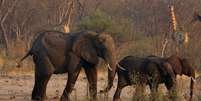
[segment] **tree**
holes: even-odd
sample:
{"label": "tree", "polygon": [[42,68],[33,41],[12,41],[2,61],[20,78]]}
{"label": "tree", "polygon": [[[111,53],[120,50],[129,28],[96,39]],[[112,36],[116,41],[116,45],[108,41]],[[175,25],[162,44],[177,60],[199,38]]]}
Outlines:
{"label": "tree", "polygon": [[3,38],[4,46],[5,44],[5,48],[8,52],[8,48],[9,44],[8,46],[9,41],[8,37],[6,33],[6,29],[5,28],[4,23],[9,15],[11,13],[12,13],[18,2],[17,0],[12,1],[10,0],[1,0],[0,3],[0,25],[1,23],[0,27]]}
{"label": "tree", "polygon": [[92,30],[98,32],[109,31],[112,26],[112,21],[110,17],[105,13],[100,10],[96,10],[95,12],[90,15],[85,17],[82,19],[80,24],[79,27],[82,31],[82,29],[88,30]]}

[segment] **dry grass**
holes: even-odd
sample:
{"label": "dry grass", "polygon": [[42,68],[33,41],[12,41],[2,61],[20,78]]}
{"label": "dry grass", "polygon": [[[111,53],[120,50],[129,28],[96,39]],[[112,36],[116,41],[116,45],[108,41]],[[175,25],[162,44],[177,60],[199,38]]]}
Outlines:
{"label": "dry grass", "polygon": [[[2,60],[0,57],[0,71],[1,69],[0,76],[0,101],[9,101],[13,100],[18,101],[30,101],[31,97],[31,92],[33,87],[34,81],[34,66],[32,62],[31,63],[31,58],[29,58],[23,62],[22,68],[15,68],[15,62],[17,61],[7,61],[3,58]],[[53,101],[58,100],[62,93],[66,83],[67,77],[66,73],[62,75],[55,75],[53,76],[48,84],[47,93],[48,97],[48,101]],[[83,74],[83,70],[79,77],[76,84],[75,89],[72,93],[71,98],[74,101],[89,101],[89,97],[88,86],[87,80],[84,73]],[[121,97],[122,101],[150,101],[151,97],[150,96],[150,92],[149,87],[146,87],[145,92],[144,94],[138,95],[138,93],[135,86],[129,86],[124,88],[121,94]],[[189,98],[189,90],[190,80],[188,77],[184,76],[178,76],[177,79],[177,90],[176,88],[177,94],[177,101],[187,101]],[[102,90],[106,85],[106,81],[107,75],[106,68],[102,67],[103,65],[100,64],[101,67],[99,68],[98,79],[98,91]],[[199,72],[195,75],[197,76],[197,80],[195,84],[195,88],[194,92],[193,101],[201,101],[201,77]],[[155,94],[156,98],[157,98],[156,101],[168,101],[169,97],[166,89],[164,85],[162,84],[159,88],[159,92]],[[101,101],[112,101],[112,98],[116,88],[117,78],[117,76],[115,80],[114,86],[109,93],[105,95],[103,94],[98,93],[98,99]]]}
{"label": "dry grass", "polygon": [[[31,97],[31,92],[33,87],[34,81],[34,66],[31,58],[30,57],[23,62],[22,68],[15,68],[16,58],[14,57],[10,57],[0,56],[0,101],[30,101]],[[48,99],[47,101],[53,101],[58,100],[62,93],[66,83],[67,77],[66,73],[63,75],[54,75],[49,82],[48,85],[47,91]],[[71,97],[72,101],[88,101],[89,99],[89,94],[87,91],[88,86],[86,78],[84,73],[82,72],[79,77],[76,84],[75,89],[72,93]],[[137,101],[139,97],[141,101],[150,101],[151,97],[150,96],[150,92],[149,87],[146,87],[145,92],[144,94],[140,95],[136,95],[136,91],[138,93],[135,86],[129,86],[125,88],[124,88],[121,94],[121,97],[122,101]],[[177,85],[177,97],[178,101],[187,101],[189,98],[189,91],[190,79],[184,76],[176,78],[178,82]],[[98,82],[98,91],[102,90],[106,85],[106,78],[107,73],[105,68],[100,67],[99,69]],[[195,84],[195,89],[193,99],[195,101],[201,101],[201,77],[200,73],[197,73],[197,81]],[[157,101],[168,101],[169,99],[168,94],[167,96],[167,91],[164,85],[160,85],[159,90],[159,92],[155,94],[157,99]],[[117,77],[114,82],[114,86],[109,93],[105,95],[103,94],[98,93],[98,99],[101,101],[112,101],[112,98],[116,88],[117,79]],[[99,65],[102,66],[104,65]]]}
{"label": "dry grass", "polygon": [[[30,101],[31,97],[31,92],[33,87],[34,79],[34,74],[31,72],[27,73],[17,72],[12,72],[5,75],[1,75],[0,78],[0,101]],[[48,84],[47,92],[48,100],[46,101],[53,101],[58,100],[62,93],[66,83],[67,78],[66,74],[62,74],[64,75],[53,75],[51,79]],[[89,99],[87,91],[87,87],[88,87],[86,78],[84,73],[82,72],[79,76],[79,77],[76,83],[75,89],[72,93],[71,96],[72,101],[89,101]],[[187,77],[183,76],[177,78],[178,83],[177,90],[178,96],[177,101],[187,101],[189,97],[189,87],[190,81]],[[138,95],[133,95],[138,91],[135,86],[129,86],[125,88],[124,88],[121,94],[121,97],[122,101],[138,101],[135,99],[139,99]],[[112,101],[112,97],[116,89],[117,77],[114,82],[114,86],[115,85],[107,95],[102,94],[98,93],[98,97],[99,101]],[[168,101],[169,99],[167,93],[167,91],[164,85],[160,85],[158,94],[156,92],[157,101]],[[201,79],[199,76],[195,85],[194,97],[193,95],[193,97],[194,101],[200,101],[201,97]],[[99,91],[105,87],[106,83],[106,72],[99,72],[98,85],[98,91]],[[144,94],[140,95],[140,101],[150,101],[150,92],[149,87],[146,87],[145,92]]]}

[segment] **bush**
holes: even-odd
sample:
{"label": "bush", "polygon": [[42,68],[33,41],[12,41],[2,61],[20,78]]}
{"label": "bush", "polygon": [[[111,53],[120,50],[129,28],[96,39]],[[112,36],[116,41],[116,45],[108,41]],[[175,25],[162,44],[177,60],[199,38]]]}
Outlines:
{"label": "bush", "polygon": [[99,33],[104,32],[106,32],[113,36],[114,39],[120,41],[125,41],[129,37],[129,40],[131,37],[127,34],[133,34],[132,31],[133,26],[132,25],[132,21],[128,18],[119,18],[113,17],[103,11],[99,9],[94,12],[91,13],[87,16],[85,16],[83,17],[78,25],[78,30],[89,30],[94,31]]}
{"label": "bush", "polygon": [[109,31],[112,26],[112,19],[107,14],[100,10],[96,10],[96,11],[91,14],[92,15],[86,16],[81,20],[81,21],[79,25],[79,29],[90,30],[98,32]]}

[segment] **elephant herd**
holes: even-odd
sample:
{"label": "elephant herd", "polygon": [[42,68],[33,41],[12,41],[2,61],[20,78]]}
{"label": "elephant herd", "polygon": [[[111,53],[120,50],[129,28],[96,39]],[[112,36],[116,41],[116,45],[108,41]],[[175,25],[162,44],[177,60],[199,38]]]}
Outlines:
{"label": "elephant herd", "polygon": [[190,96],[190,100],[192,100],[193,90],[194,81],[195,77],[195,72],[194,70],[188,61],[188,60],[179,57],[175,55],[173,55],[167,58],[163,58],[155,56],[141,57],[131,56],[127,56],[121,60],[120,61],[117,66],[118,82],[116,91],[113,98],[115,100],[113,101],[118,101],[120,98],[120,94],[123,88],[129,85],[137,84],[144,88],[144,86],[149,85],[150,89],[151,89],[151,93],[153,93],[157,90],[160,83],[164,83],[167,89],[167,90],[172,91],[175,89],[176,77],[176,75],[185,75],[191,77],[191,81]]}
{"label": "elephant herd", "polygon": [[193,88],[195,76],[195,72],[188,60],[175,55],[168,57],[163,58],[156,56],[139,57],[133,56],[127,56],[118,62],[116,60],[115,47],[115,43],[113,39],[110,35],[103,33],[98,33],[90,31],[82,31],[78,32],[64,33],[56,31],[43,31],[45,32],[38,33],[38,35],[33,42],[32,46],[25,56],[19,61],[17,66],[20,67],[21,63],[26,57],[31,56],[33,57],[33,61],[35,65],[35,82],[34,87],[32,91],[32,100],[40,101],[44,100],[46,96],[46,92],[47,84],[52,74],[68,73],[68,78],[66,86],[60,99],[60,101],[70,101],[70,94],[73,89],[78,76],[80,72],[81,68],[83,68],[87,77],[89,84],[90,100],[96,100],[97,92],[97,66],[99,62],[99,58],[102,58],[108,66],[108,81],[107,85],[105,89],[100,91],[104,93],[109,91],[113,85],[113,82],[116,72],[118,76],[118,82],[115,94],[114,93],[113,100],[115,101],[119,101],[121,92],[125,86],[139,84],[144,86],[149,85],[151,92],[156,91],[160,83],[164,83],[167,89],[170,90],[174,89],[174,87],[176,80],[176,75],[181,75],[183,74],[191,77],[190,100],[192,99],[193,92]]}

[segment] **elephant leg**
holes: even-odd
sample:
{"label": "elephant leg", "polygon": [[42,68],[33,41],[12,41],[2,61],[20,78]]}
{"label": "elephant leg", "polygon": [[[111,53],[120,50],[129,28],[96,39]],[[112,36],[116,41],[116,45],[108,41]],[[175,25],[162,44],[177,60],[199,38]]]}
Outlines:
{"label": "elephant leg", "polygon": [[157,100],[157,96],[158,88],[159,84],[157,83],[150,83],[149,86],[151,91],[151,95],[150,98],[151,96],[151,101],[156,101]]}
{"label": "elephant leg", "polygon": [[53,73],[53,70],[51,66],[52,66],[50,62],[48,57],[43,57],[43,58],[36,56],[34,56],[33,59],[34,59],[35,67],[35,82],[34,87],[32,93],[32,100],[44,100],[46,96],[46,92],[47,84],[50,78]]}
{"label": "elephant leg", "polygon": [[70,56],[68,67],[67,65],[68,73],[68,78],[66,86],[60,99],[60,101],[69,101],[70,99],[69,97],[71,92],[72,92],[73,89],[76,81],[81,69],[81,64],[78,62],[80,62],[79,57],[78,57],[74,54],[73,53],[69,53],[69,58]]}
{"label": "elephant leg", "polygon": [[173,101],[177,100],[177,96],[176,85],[176,81],[169,79],[167,79],[165,83],[165,85],[169,93],[170,100],[171,98]]}
{"label": "elephant leg", "polygon": [[70,94],[72,91],[75,85],[77,79],[81,70],[81,66],[79,65],[75,72],[71,72],[73,73],[69,72],[68,74],[68,78],[66,86],[61,97],[60,101],[70,101]]}
{"label": "elephant leg", "polygon": [[90,100],[94,101],[95,99],[96,101],[97,92],[97,68],[95,66],[93,67],[84,68],[89,84],[89,86]]}
{"label": "elephant leg", "polygon": [[125,75],[124,71],[119,71],[117,72],[118,76],[118,80],[117,87],[115,93],[113,97],[113,101],[120,101],[120,97],[122,89],[130,84],[130,79],[129,81],[128,75]]}
{"label": "elephant leg", "polygon": [[113,97],[113,101],[120,101],[120,96],[123,88],[127,86],[129,84],[125,83],[122,83],[118,82],[117,88]]}
{"label": "elephant leg", "polygon": [[51,76],[52,75],[42,76],[44,75],[40,76],[36,75],[35,78],[35,83],[32,93],[32,100],[40,100],[40,101],[45,99],[46,95],[46,92],[47,84]]}

